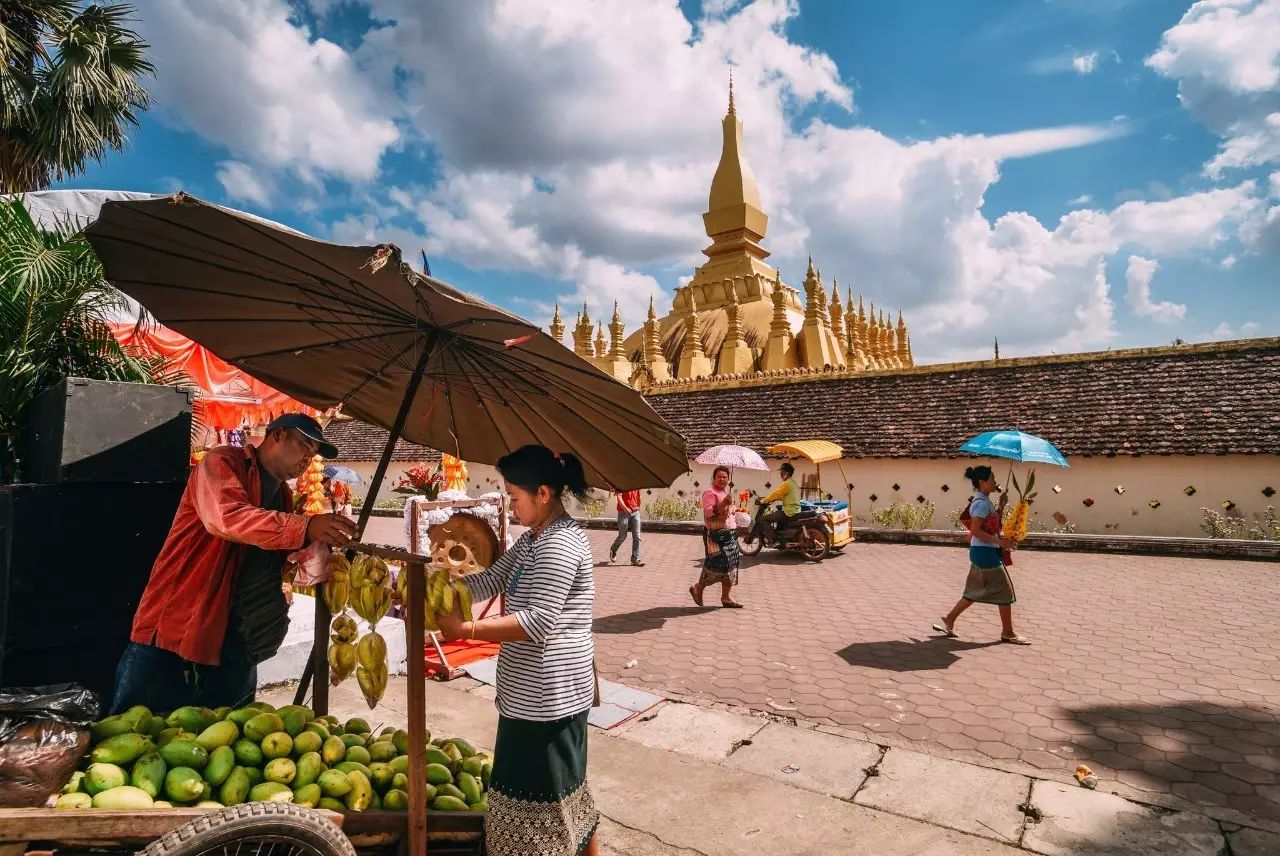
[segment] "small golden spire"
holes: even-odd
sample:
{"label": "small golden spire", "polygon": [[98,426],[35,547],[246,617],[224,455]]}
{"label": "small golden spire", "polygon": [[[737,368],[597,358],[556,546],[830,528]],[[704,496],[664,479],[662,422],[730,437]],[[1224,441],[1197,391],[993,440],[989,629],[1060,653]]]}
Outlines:
{"label": "small golden spire", "polygon": [[649,303],[647,320],[651,321],[656,320],[656,316],[654,300],[654,297],[651,293]]}
{"label": "small golden spire", "polygon": [[549,331],[551,335],[557,342],[561,342],[565,331],[565,327],[560,316],[558,301],[555,305],[554,315],[549,327]]}
{"label": "small golden spire", "polygon": [[731,64],[729,70],[729,90],[728,115],[736,115],[733,84],[733,69]]}
{"label": "small golden spire", "polygon": [[597,358],[604,357],[606,352],[606,339],[605,341],[603,322],[597,324],[596,336],[594,344],[594,353]]}
{"label": "small golden spire", "polygon": [[609,326],[610,334],[610,345],[609,356],[616,359],[625,359],[624,336],[624,326],[620,314],[617,301],[615,300],[614,310],[611,322]]}

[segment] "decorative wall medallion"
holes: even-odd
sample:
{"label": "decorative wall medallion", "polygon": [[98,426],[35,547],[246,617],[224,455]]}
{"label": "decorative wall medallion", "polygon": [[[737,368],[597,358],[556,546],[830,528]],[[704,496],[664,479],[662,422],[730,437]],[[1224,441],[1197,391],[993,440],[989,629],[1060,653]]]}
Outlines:
{"label": "decorative wall medallion", "polygon": [[682,490],[677,490],[677,493],[676,491],[678,497],[683,497],[685,492]]}
{"label": "decorative wall medallion", "polygon": [[854,489],[854,485],[852,483],[848,483],[850,484],[847,484],[847,489],[848,491],[852,491]]}
{"label": "decorative wall medallion", "polygon": [[874,503],[878,498],[876,494],[871,494],[869,497],[870,502]]}
{"label": "decorative wall medallion", "polygon": [[892,486],[892,490],[896,492],[901,490],[900,489],[900,485],[896,483],[895,482]]}
{"label": "decorative wall medallion", "polygon": [[1060,494],[1062,491],[1061,485],[1053,485],[1052,491],[1056,494]]}
{"label": "decorative wall medallion", "polygon": [[1236,508],[1236,504],[1230,500],[1226,500],[1221,503],[1222,508],[1225,510],[1230,511]]}
{"label": "decorative wall medallion", "polygon": [[1148,506],[1153,509],[1157,509],[1161,506],[1161,502],[1157,499],[1150,499],[1148,502]]}
{"label": "decorative wall medallion", "polygon": [[826,500],[829,500],[827,501],[833,500],[833,496],[830,492],[825,495]]}
{"label": "decorative wall medallion", "polygon": [[695,488],[699,488],[700,487],[700,483],[697,481],[696,480],[693,484],[693,485]]}
{"label": "decorative wall medallion", "polygon": [[1183,490],[1184,494],[1189,497],[1195,495],[1197,491],[1194,486],[1188,485]]}
{"label": "decorative wall medallion", "polygon": [[764,486],[765,486],[766,490],[771,490],[772,486],[771,482],[766,482]]}
{"label": "decorative wall medallion", "polygon": [[922,504],[926,501],[926,498],[922,495],[918,495],[916,498],[916,502]]}
{"label": "decorative wall medallion", "polygon": [[1090,507],[1094,504],[1094,500],[1091,498],[1085,498],[1082,502],[1085,507]]}
{"label": "decorative wall medallion", "polygon": [[945,484],[943,484],[940,489],[945,493],[950,491],[949,485]]}
{"label": "decorative wall medallion", "polygon": [[1276,494],[1276,490],[1269,486],[1267,486],[1260,492],[1265,496],[1269,498]]}
{"label": "decorative wall medallion", "polygon": [[1123,495],[1126,489],[1124,485],[1118,485],[1114,488],[1114,492],[1118,495]]}

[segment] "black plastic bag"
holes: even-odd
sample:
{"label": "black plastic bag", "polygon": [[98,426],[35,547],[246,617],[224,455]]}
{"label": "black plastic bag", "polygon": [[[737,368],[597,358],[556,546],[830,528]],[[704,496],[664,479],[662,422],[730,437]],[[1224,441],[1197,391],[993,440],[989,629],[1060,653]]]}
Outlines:
{"label": "black plastic bag", "polygon": [[42,805],[67,781],[88,748],[90,740],[89,725],[99,714],[99,701],[95,693],[76,684],[59,684],[41,687],[0,689],[0,807],[29,807]]}

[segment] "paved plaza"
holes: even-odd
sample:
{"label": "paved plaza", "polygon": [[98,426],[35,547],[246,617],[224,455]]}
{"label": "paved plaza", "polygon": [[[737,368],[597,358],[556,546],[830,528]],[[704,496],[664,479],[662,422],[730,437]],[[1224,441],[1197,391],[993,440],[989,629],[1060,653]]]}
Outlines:
{"label": "paved plaza", "polygon": [[[694,606],[686,590],[698,573],[700,546],[694,535],[645,534],[643,569],[624,563],[597,568],[596,630],[600,673],[611,680],[693,701],[720,702],[860,734],[886,745],[909,746],[938,755],[1065,781],[1082,761],[1102,777],[1102,788],[1158,803],[1171,797],[1200,806],[1222,806],[1273,820],[1280,818],[1280,625],[1280,571],[1266,563],[1028,551],[1015,554],[1016,628],[1035,642],[1030,648],[1001,644],[995,607],[975,606],[959,620],[957,640],[939,639],[928,627],[956,601],[967,569],[966,555],[956,548],[857,543],[818,565],[769,551],[745,563],[736,596],[747,609],[718,609],[718,589],[708,589],[705,609]],[[369,535],[385,542],[399,540],[399,521],[382,520]],[[593,530],[589,535],[597,556],[604,559],[612,533]]]}

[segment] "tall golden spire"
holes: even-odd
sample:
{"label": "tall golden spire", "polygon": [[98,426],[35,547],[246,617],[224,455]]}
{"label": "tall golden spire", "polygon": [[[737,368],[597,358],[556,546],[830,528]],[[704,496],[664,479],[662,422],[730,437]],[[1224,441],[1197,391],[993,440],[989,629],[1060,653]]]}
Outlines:
{"label": "tall golden spire", "polygon": [[574,350],[579,356],[590,358],[594,356],[591,339],[593,327],[588,311],[585,301],[573,332]]}
{"label": "tall golden spire", "polygon": [[603,322],[599,322],[597,326],[596,335],[594,346],[594,356],[597,358],[603,358],[606,354],[606,342],[604,332]]}
{"label": "tall golden spire", "polygon": [[558,343],[562,342],[565,328],[560,316],[560,312],[558,302],[556,302],[553,318],[549,326],[549,330],[550,334]]}
{"label": "tall golden spire", "polygon": [[655,312],[653,295],[651,293],[647,319],[644,326],[643,353],[643,360],[648,366],[652,377],[655,382],[665,381],[671,379],[670,367],[662,350],[661,341],[660,325]]}
{"label": "tall golden spire", "polygon": [[620,316],[618,303],[615,299],[614,310],[609,328],[610,332],[610,348],[609,355],[616,359],[625,359],[624,340],[624,326]]}
{"label": "tall golden spire", "polygon": [[843,314],[843,309],[840,302],[837,279],[833,278],[833,286],[829,306],[829,311],[832,330],[837,342],[840,353],[844,354],[847,350],[847,338]]}
{"label": "tall golden spire", "polygon": [[679,377],[688,378],[711,377],[714,373],[714,366],[704,352],[695,296],[691,287],[685,286],[687,305],[687,314],[685,320],[685,341],[682,348],[678,370]]}
{"label": "tall golden spire", "polygon": [[912,364],[908,343],[908,333],[902,311],[899,309],[896,332],[897,354],[902,367],[910,367]]}
{"label": "tall golden spire", "polygon": [[756,181],[743,152],[743,127],[737,116],[730,79],[729,108],[722,122],[723,141],[721,157],[711,184],[707,211],[703,217],[707,235],[714,241],[703,253],[712,258],[732,253],[744,253],[762,260],[770,254],[758,244],[766,235],[768,218],[764,213]]}

